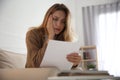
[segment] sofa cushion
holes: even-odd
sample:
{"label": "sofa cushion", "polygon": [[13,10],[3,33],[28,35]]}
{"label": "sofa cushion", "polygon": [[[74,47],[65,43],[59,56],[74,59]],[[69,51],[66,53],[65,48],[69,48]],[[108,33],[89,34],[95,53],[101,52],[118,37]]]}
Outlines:
{"label": "sofa cushion", "polygon": [[24,54],[17,53],[5,50],[1,49],[0,50],[0,68],[24,68],[25,67],[26,59],[26,55]]}

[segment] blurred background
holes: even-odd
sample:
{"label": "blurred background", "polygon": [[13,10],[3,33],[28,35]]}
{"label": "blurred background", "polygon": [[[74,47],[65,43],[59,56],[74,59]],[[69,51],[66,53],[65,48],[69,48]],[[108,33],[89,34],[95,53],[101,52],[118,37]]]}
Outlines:
{"label": "blurred background", "polygon": [[[93,6],[95,6],[109,4],[115,3],[119,6],[116,8],[118,11],[118,8],[120,9],[120,6],[117,2],[119,2],[120,0],[0,0],[0,48],[3,49],[19,53],[24,54],[26,54],[26,45],[25,41],[26,33],[28,30],[28,28],[35,26],[39,26],[41,23],[44,17],[46,12],[50,6],[51,6],[55,3],[63,3],[70,9],[72,17],[72,25],[77,34],[79,39],[78,39],[81,45],[80,46],[88,45],[92,45],[94,44],[100,49],[98,49],[99,63],[99,69],[103,70],[107,70],[111,71],[111,74],[118,75],[120,76],[120,69],[119,71],[120,64],[117,64],[120,62],[116,59],[119,59],[119,52],[120,42],[118,46],[118,43],[111,45],[108,45],[112,42],[106,43],[110,40],[111,40],[112,36],[114,36],[113,33],[106,37],[107,36],[103,36],[104,34],[106,31],[102,30],[101,27],[97,30],[101,29],[101,30],[105,32],[101,32],[102,36],[98,37],[100,38],[94,39],[98,36],[94,35],[95,34],[100,35],[97,33],[91,33],[94,32],[100,32],[98,31],[93,31],[97,28],[90,27],[88,26],[92,26],[91,23],[86,23],[94,20],[88,16],[93,16],[91,10],[93,11],[97,8],[93,9],[92,10]],[[101,24],[100,26],[103,26],[104,22],[103,16],[100,16],[99,19],[99,24]],[[118,31],[117,35],[118,35],[120,31],[120,29],[118,26],[114,32]],[[119,42],[120,38],[119,40],[118,36],[112,39],[116,39],[116,42]],[[117,17],[119,17],[117,20],[117,21],[120,20],[120,12],[119,10],[119,16],[117,12]],[[110,19],[111,16],[107,16],[109,17],[108,20],[115,20],[113,19],[114,18]],[[103,43],[102,41],[103,37],[105,41]],[[117,45],[117,47],[116,49],[113,45]],[[102,10],[105,7],[101,7]],[[89,14],[87,16],[87,18],[85,14]],[[113,29],[111,28],[110,33]],[[86,21],[89,19],[91,21]],[[115,21],[111,21],[109,23],[113,22]],[[107,43],[107,46],[105,45],[103,45]],[[100,40],[101,40],[101,42],[97,41]],[[95,23],[95,25],[99,25],[97,24]],[[120,25],[120,24],[116,23],[119,24],[116,26]],[[87,10],[85,9],[86,7],[87,9]],[[113,61],[114,65],[112,63]],[[88,24],[87,26],[85,25]],[[113,43],[115,42],[114,40]],[[108,51],[111,50],[113,51]]]}
{"label": "blurred background", "polygon": [[43,0],[45,1],[37,0],[0,0],[0,48],[5,49],[12,51],[26,54],[26,48],[25,41],[26,33],[29,27],[36,26],[40,25],[43,19],[45,14],[49,7],[55,3],[63,3],[70,9],[72,17],[72,25],[74,28],[74,29],[78,35],[79,39],[81,45],[84,45],[83,27],[82,12],[82,7],[92,5],[97,5],[102,4],[115,2],[117,0]]}

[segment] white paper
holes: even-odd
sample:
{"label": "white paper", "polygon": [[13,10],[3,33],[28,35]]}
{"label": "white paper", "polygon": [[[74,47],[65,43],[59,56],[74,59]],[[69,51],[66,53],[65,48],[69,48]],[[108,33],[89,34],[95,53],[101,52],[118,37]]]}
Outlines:
{"label": "white paper", "polygon": [[72,63],[68,62],[66,58],[67,54],[71,54],[70,53],[79,51],[80,45],[76,42],[69,42],[61,41],[53,40],[49,40],[48,46],[47,46],[44,57],[40,66],[41,67],[56,67],[61,70],[70,70],[71,66],[72,68]]}

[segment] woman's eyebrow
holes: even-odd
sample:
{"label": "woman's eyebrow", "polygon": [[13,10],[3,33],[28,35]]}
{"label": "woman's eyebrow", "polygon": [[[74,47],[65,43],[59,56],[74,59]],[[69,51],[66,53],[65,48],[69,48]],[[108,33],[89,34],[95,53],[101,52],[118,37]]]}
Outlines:
{"label": "woman's eyebrow", "polygon": [[[57,18],[61,18],[59,17],[54,15],[53,17]],[[65,18],[61,19],[64,20],[65,20]]]}
{"label": "woman's eyebrow", "polygon": [[58,18],[60,17],[54,16],[52,17],[56,18]]}

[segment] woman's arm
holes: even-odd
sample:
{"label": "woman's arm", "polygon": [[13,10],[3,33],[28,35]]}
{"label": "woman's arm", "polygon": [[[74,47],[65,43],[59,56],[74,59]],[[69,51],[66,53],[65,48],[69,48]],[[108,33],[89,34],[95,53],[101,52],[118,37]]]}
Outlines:
{"label": "woman's arm", "polygon": [[28,68],[32,68],[36,67],[36,68],[40,67],[40,65],[42,61],[46,47],[47,47],[47,41],[43,41],[42,37],[43,39],[42,35],[39,35],[39,37],[37,36],[38,34],[37,33],[32,31],[28,31],[26,35],[26,39],[27,53],[27,59],[26,66],[24,67]]}

